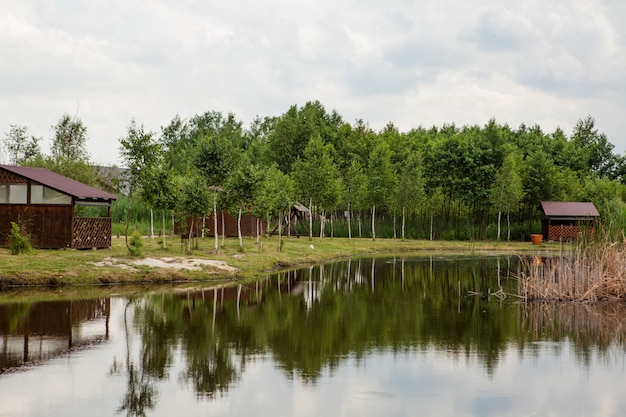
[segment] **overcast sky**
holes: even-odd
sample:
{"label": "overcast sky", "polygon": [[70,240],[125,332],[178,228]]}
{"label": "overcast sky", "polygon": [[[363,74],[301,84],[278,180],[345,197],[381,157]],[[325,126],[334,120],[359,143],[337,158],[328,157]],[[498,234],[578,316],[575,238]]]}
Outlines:
{"label": "overcast sky", "polygon": [[362,118],[378,131],[390,120],[403,131],[447,123],[484,125],[492,117],[515,128],[521,123],[540,126],[549,133],[559,126],[569,135],[576,121],[590,114],[620,154],[626,149],[626,2],[622,0],[520,0],[516,1],[326,0],[231,0],[227,1],[177,0],[46,0],[16,1],[2,0],[0,11],[0,132],[3,138],[11,124],[27,125],[31,135],[46,138],[41,147],[48,154],[51,128],[65,112],[79,117],[88,128],[88,150],[95,163],[119,163],[119,141],[132,117],[156,133],[177,114],[186,119],[209,110],[233,112],[247,127],[254,117],[281,115],[292,105],[318,99],[328,111],[335,110],[349,123]]}

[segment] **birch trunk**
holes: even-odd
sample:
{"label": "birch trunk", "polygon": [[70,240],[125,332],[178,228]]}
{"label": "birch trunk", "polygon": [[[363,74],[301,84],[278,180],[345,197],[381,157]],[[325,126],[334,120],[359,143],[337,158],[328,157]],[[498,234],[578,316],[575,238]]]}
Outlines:
{"label": "birch trunk", "polygon": [[312,197],[310,197],[309,204],[309,211],[310,209],[309,215],[310,213],[309,222],[309,239],[312,240],[312,235],[313,217],[313,212],[312,201]]}
{"label": "birch trunk", "polygon": [[351,213],[350,204],[348,201],[347,212],[347,216],[348,232],[349,238],[351,241],[352,236],[351,231]]}
{"label": "birch trunk", "polygon": [[241,228],[242,208],[240,207],[238,215],[238,235],[240,251],[243,252],[243,243],[241,229]]}
{"label": "birch trunk", "polygon": [[405,240],[405,215],[406,209],[404,206],[402,209],[402,223],[401,230],[402,240]]}
{"label": "birch trunk", "polygon": [[376,239],[375,228],[375,205],[373,205],[372,208],[371,212],[372,216],[371,221],[372,235],[372,239],[374,240]]}
{"label": "birch trunk", "polygon": [[217,205],[217,191],[214,191],[213,205],[214,225],[214,253],[217,253],[218,251],[219,234],[218,234]]}
{"label": "birch trunk", "polygon": [[279,214],[278,225],[279,225],[278,230],[278,251],[281,252],[282,250],[282,227],[283,211],[281,210]]}

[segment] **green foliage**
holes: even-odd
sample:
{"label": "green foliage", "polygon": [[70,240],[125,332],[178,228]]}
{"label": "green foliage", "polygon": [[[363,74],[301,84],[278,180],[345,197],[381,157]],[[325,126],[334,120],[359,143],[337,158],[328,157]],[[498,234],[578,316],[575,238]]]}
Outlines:
{"label": "green foliage", "polygon": [[33,136],[28,137],[28,127],[19,125],[11,125],[9,131],[4,134],[4,143],[8,153],[10,164],[19,165],[23,164],[41,155],[39,144],[40,138]]}
{"label": "green foliage", "polygon": [[11,230],[9,238],[9,247],[12,255],[27,254],[32,252],[32,247],[30,241],[30,235],[26,231],[24,226],[18,222],[11,222]]}
{"label": "green foliage", "polygon": [[[159,138],[131,120],[126,136],[120,140],[122,158],[129,169],[128,200],[116,203],[113,208],[114,221],[127,219],[134,224],[141,224],[149,218],[150,208],[161,210],[169,218],[173,211],[189,210],[206,213],[211,211],[215,197],[216,209],[227,207],[236,215],[240,210],[261,217],[276,216],[277,211],[296,200],[312,206],[316,227],[324,228],[321,216],[335,219],[338,234],[362,231],[363,222],[378,221],[382,235],[397,228],[394,218],[406,225],[406,237],[484,239],[499,235],[498,223],[506,218],[512,232],[528,235],[532,224],[540,220],[539,202],[543,200],[592,201],[598,207],[614,199],[626,200],[626,159],[613,152],[613,146],[599,130],[591,116],[579,120],[569,137],[559,128],[548,134],[539,126],[521,125],[515,129],[491,119],[485,125],[459,126],[448,124],[429,128],[417,127],[403,133],[391,122],[377,133],[363,119],[347,124],[336,111],[327,111],[321,103],[314,101],[299,107],[295,105],[279,116],[257,117],[247,131],[234,114],[209,111],[184,119],[177,116],[161,130]],[[93,186],[113,188],[92,165],[84,149],[86,129],[80,120],[65,114],[54,127],[52,157],[42,155],[37,148],[38,139],[28,136],[26,126],[12,125],[4,140],[12,162],[44,167]],[[205,193],[192,187],[208,188],[214,192],[208,205]],[[123,205],[132,212],[124,215],[117,209]]]}
{"label": "green foliage", "polygon": [[136,257],[142,256],[142,250],[143,244],[142,237],[141,233],[137,230],[135,230],[130,238],[128,247],[130,255]]}
{"label": "green foliage", "polygon": [[79,118],[72,118],[67,112],[59,120],[52,128],[54,135],[52,142],[51,149],[52,159],[59,164],[61,164],[66,161],[88,161],[89,156],[86,150],[87,134],[87,129]]}

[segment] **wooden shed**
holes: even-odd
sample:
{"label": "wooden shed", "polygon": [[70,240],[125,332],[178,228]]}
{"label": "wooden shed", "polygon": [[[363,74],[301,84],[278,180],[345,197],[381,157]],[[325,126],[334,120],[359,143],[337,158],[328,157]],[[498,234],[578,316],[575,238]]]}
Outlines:
{"label": "wooden shed", "polygon": [[592,202],[566,202],[542,201],[540,207],[544,215],[542,223],[542,229],[543,239],[549,241],[570,241],[585,233],[593,230],[595,219],[600,215]]}
{"label": "wooden shed", "polygon": [[[214,222],[213,213],[204,218],[200,217],[186,217],[186,224],[182,224],[176,219],[174,226],[174,233],[181,235],[188,236],[190,230],[188,228],[193,219],[193,225],[192,236],[197,237],[202,236],[202,229],[204,226],[205,232],[205,236],[214,236]],[[218,213],[218,236],[223,234],[227,237],[238,237],[238,231],[237,218],[229,213],[227,210],[220,210]],[[257,227],[260,234],[265,234],[265,221],[249,214],[242,215],[241,224],[241,228],[242,236],[253,237],[257,235]]]}
{"label": "wooden shed", "polygon": [[[30,235],[33,246],[40,248],[107,248],[111,246],[111,205],[116,196],[106,192],[42,168],[0,165],[0,245],[7,246],[12,222],[21,223]],[[91,211],[91,217],[84,217],[80,215]],[[98,207],[88,211],[87,207]],[[94,216],[93,212],[98,212],[98,217]]]}

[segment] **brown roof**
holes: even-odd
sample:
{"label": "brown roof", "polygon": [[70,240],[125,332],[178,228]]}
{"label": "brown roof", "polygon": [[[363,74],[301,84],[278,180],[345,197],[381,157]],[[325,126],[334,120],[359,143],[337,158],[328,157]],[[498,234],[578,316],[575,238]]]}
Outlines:
{"label": "brown roof", "polygon": [[541,201],[541,209],[547,217],[598,217],[599,213],[592,202],[567,202],[545,201]]}
{"label": "brown roof", "polygon": [[53,172],[42,168],[0,165],[0,168],[53,189],[60,192],[82,200],[116,200],[116,196],[88,185]]}

